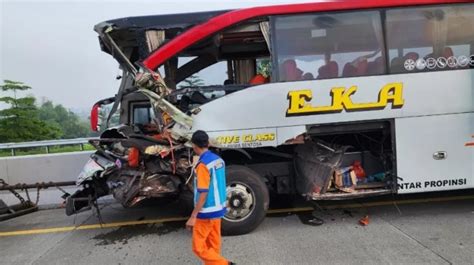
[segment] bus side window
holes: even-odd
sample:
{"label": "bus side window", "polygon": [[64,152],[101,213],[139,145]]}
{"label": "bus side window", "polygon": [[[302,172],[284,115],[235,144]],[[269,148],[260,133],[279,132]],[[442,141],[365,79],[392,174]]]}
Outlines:
{"label": "bus side window", "polygon": [[389,58],[390,62],[390,73],[399,73],[442,70],[448,70],[468,68],[470,60],[469,59],[474,50],[474,5],[456,5],[433,7],[401,8],[386,11],[386,32]]}
{"label": "bus side window", "polygon": [[384,44],[380,11],[362,11],[354,12],[327,14],[315,14],[276,16],[273,20],[273,27],[275,31],[273,43],[275,47],[274,54],[278,68],[279,77],[277,81],[292,81],[314,79],[320,79],[385,74]]}

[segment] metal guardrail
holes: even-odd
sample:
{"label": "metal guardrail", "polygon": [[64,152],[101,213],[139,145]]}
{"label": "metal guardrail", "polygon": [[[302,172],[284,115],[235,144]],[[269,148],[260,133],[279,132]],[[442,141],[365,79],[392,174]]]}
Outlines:
{"label": "metal guardrail", "polygon": [[12,143],[6,143],[0,144],[0,150],[4,150],[8,149],[11,150],[11,155],[15,157],[15,150],[23,148],[30,148],[45,147],[46,153],[49,153],[49,149],[51,146],[80,145],[80,150],[83,151],[84,149],[84,144],[87,144],[90,139],[96,139],[94,138],[77,138],[75,139],[66,139],[56,140],[34,141],[30,142]]}

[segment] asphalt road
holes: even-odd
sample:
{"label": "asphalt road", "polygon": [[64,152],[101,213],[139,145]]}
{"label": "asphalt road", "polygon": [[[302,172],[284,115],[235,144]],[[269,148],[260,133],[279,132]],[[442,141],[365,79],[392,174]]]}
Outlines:
{"label": "asphalt road", "polygon": [[[254,232],[243,236],[225,237],[223,241],[223,255],[238,264],[474,264],[474,199],[472,192],[467,196],[431,202],[409,201],[381,206],[377,203],[357,202],[340,206],[322,206],[326,209],[318,212],[325,221],[323,226],[310,226],[302,222],[308,213],[304,211],[307,205],[293,204],[302,212],[270,214]],[[106,205],[101,212],[107,228],[99,227],[97,217],[86,212],[67,218],[63,209],[44,210],[0,223],[0,264],[200,264],[191,251],[190,234],[184,227],[184,222],[179,221],[160,223],[161,220],[179,220],[179,213],[171,206],[148,206],[132,209],[124,209],[117,205]],[[370,221],[369,226],[361,226],[357,221],[367,214]]]}

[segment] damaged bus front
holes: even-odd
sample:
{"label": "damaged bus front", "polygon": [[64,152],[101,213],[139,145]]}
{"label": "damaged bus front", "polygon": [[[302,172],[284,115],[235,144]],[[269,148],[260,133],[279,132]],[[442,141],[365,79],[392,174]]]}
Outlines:
{"label": "damaged bus front", "polygon": [[[96,25],[102,48],[119,62],[123,71],[121,85],[115,97],[98,102],[91,112],[91,127],[103,130],[100,139],[90,141],[97,149],[78,180],[83,188],[68,198],[67,213],[72,214],[96,203],[96,198],[110,194],[128,208],[145,199],[160,197],[173,197],[192,207],[192,180],[193,154],[188,141],[192,132],[200,129],[209,132],[214,149],[226,161],[228,210],[223,223],[223,233],[240,234],[254,230],[263,219],[268,208],[270,194],[302,195],[311,200],[344,199],[388,194],[473,188],[473,149],[463,146],[474,130],[472,86],[474,74],[468,59],[474,52],[474,6],[466,1],[402,1],[393,0],[380,3],[346,1],[263,7],[238,10],[118,19]],[[458,88],[445,97],[446,87]]]}
{"label": "damaged bus front", "polygon": [[[97,206],[97,199],[110,194],[125,207],[133,207],[145,199],[158,198],[176,198],[186,212],[193,207],[192,189],[193,155],[189,141],[193,128],[193,116],[200,112],[200,106],[220,97],[248,86],[247,84],[226,86],[218,85],[203,87],[188,86],[177,90],[177,84],[202,69],[216,62],[217,57],[208,55],[202,56],[197,48],[187,54],[186,64],[178,69],[177,59],[170,60],[159,70],[151,71],[139,63],[160,46],[188,29],[226,11],[212,12],[119,19],[98,24],[94,29],[98,32],[102,50],[110,54],[118,61],[123,72],[119,89],[115,97],[102,100],[94,105],[91,112],[91,126],[93,130],[101,131],[101,138],[89,141],[97,150],[91,157],[78,178],[77,185],[83,187],[66,199],[66,214],[70,215]],[[223,228],[224,234],[242,234],[253,230],[264,218],[269,202],[268,191],[263,180],[254,172],[243,166],[229,164],[226,170],[228,179],[228,200],[234,203],[229,205]],[[216,149],[221,155],[232,149]],[[242,150],[237,150],[238,155],[247,154]]]}

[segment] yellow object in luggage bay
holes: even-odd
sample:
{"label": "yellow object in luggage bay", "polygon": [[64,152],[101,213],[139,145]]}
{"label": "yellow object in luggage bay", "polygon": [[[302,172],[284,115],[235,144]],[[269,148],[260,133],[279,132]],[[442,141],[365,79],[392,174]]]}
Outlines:
{"label": "yellow object in luggage bay", "polygon": [[332,98],[332,104],[329,106],[312,106],[310,102],[312,99],[312,90],[301,90],[291,91],[288,93],[289,107],[286,114],[288,116],[294,116],[331,113],[338,113],[344,110],[349,111],[354,111],[373,110],[384,109],[390,101],[392,104],[392,108],[400,108],[404,105],[403,92],[403,83],[389,83],[382,88],[379,93],[377,102],[361,103],[353,103],[351,97],[356,92],[358,88],[357,86],[352,86],[348,88],[342,87],[336,87],[332,88],[330,94]]}
{"label": "yellow object in luggage bay", "polygon": [[[353,168],[341,168],[343,169],[339,169],[334,172],[334,184],[336,188],[344,192],[351,193],[355,191],[355,187],[357,183],[357,177],[355,173],[352,169]],[[344,179],[345,175],[348,175],[348,178],[345,182]]]}

